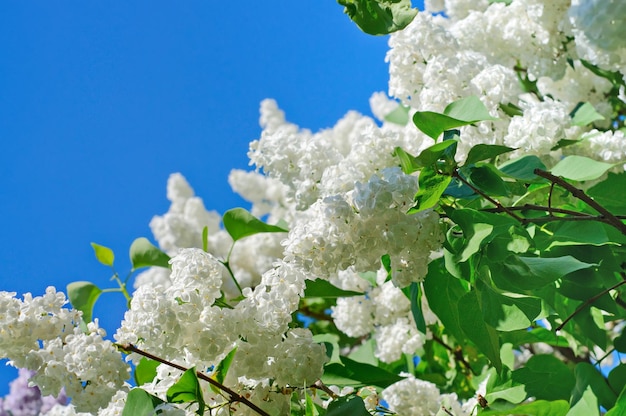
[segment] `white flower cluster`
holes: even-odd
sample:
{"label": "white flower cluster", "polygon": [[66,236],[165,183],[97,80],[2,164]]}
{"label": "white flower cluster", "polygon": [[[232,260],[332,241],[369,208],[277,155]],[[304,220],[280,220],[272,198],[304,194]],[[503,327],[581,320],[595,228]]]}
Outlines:
{"label": "white flower cluster", "polygon": [[[595,122],[597,128],[609,129],[613,110],[606,98],[612,84],[583,65],[582,60],[603,70],[617,71],[626,76],[626,43],[621,22],[626,19],[626,6],[620,1],[583,0],[571,1],[515,0],[511,2],[471,2],[464,0],[427,1],[427,9],[433,12],[444,11],[448,17],[420,13],[406,29],[391,35],[389,43],[391,48],[387,56],[390,66],[389,93],[416,111],[441,111],[450,102],[472,95],[478,96],[496,121],[483,122],[462,128],[458,157],[463,158],[472,146],[479,143],[502,144],[518,148],[520,152],[547,155],[560,139],[576,140],[581,138],[583,128],[573,127],[570,114],[580,103],[589,102],[607,120]],[[577,150],[599,160],[608,160],[600,148],[586,146],[584,139]],[[520,78],[536,84],[538,96],[533,98],[520,89]],[[500,106],[511,104],[521,109],[522,115],[508,116]],[[616,141],[610,155],[626,154],[626,143]],[[552,159],[544,161],[552,165],[561,154],[552,151]]]}
{"label": "white flower cluster", "polygon": [[38,386],[43,395],[58,395],[63,387],[78,411],[95,412],[100,408],[105,408],[114,394],[123,387],[130,374],[130,369],[123,361],[121,355],[109,340],[104,340],[105,332],[97,326],[97,322],[88,324],[85,332],[80,328],[81,312],[63,307],[68,302],[63,294],[58,292],[52,287],[47,287],[45,296],[33,297],[29,294],[24,295],[23,302],[15,298],[15,293],[0,292],[0,357],[9,359],[14,366],[31,370],[37,372],[30,380]]}
{"label": "white flower cluster", "polygon": [[295,222],[284,244],[286,256],[301,265],[316,277],[327,278],[352,266],[359,271],[379,270],[381,256],[388,254],[391,258],[394,283],[402,288],[414,281],[421,281],[425,275],[429,257],[432,251],[438,249],[441,241],[437,215],[431,211],[425,211],[415,215],[406,214],[417,191],[417,179],[394,167],[384,169],[365,183],[355,182],[351,191],[344,195],[337,195],[318,200],[309,209],[302,213],[302,220]]}

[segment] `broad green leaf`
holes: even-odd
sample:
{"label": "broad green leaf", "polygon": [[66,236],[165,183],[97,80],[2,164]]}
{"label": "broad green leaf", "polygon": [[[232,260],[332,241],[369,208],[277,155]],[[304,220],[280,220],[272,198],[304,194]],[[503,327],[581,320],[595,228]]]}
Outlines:
{"label": "broad green leaf", "polygon": [[486,400],[491,403],[497,400],[504,400],[516,404],[522,402],[526,397],[526,393],[524,385],[514,383],[512,380],[507,380],[505,383],[501,384],[490,390],[488,392],[485,396]]}
{"label": "broad green leaf", "polygon": [[494,328],[485,323],[478,296],[477,291],[474,290],[461,297],[458,301],[457,305],[460,327],[465,334],[491,362],[498,371],[501,371],[502,365],[500,354],[500,345],[498,335]]}
{"label": "broad green leaf", "polygon": [[372,338],[370,338],[350,352],[347,358],[363,363],[372,364],[370,365],[378,366],[380,361],[376,358],[375,353],[376,348],[375,344],[375,340]]}
{"label": "broad green leaf", "polygon": [[99,287],[92,283],[87,281],[76,281],[78,282],[73,282],[67,285],[67,290],[68,298],[73,308],[82,311],[82,318],[85,323],[88,323],[92,321],[93,308],[102,291]]}
{"label": "broad green leaf", "polygon": [[423,283],[424,289],[424,293],[428,301],[429,306],[445,327],[447,332],[454,336],[459,343],[463,343],[465,336],[459,320],[459,310],[453,306],[457,304],[460,298],[465,295],[466,290],[461,280],[450,275],[445,269],[441,259],[430,263],[427,276]]}
{"label": "broad green leaf", "polygon": [[334,363],[325,365],[324,373],[321,380],[328,385],[334,385],[360,387],[371,385],[384,388],[403,379],[403,378],[380,367],[364,363],[358,362],[346,357],[341,357],[342,364]]}
{"label": "broad green leaf", "polygon": [[600,416],[600,411],[599,407],[598,400],[590,386],[586,386],[582,392],[580,393],[580,397],[575,401],[571,402],[571,406],[570,410],[566,416]]}
{"label": "broad green leaf", "polygon": [[413,165],[419,169],[433,166],[438,160],[448,156],[452,151],[452,157],[455,152],[458,142],[454,139],[449,139],[435,144],[423,150],[419,155],[414,158]]}
{"label": "broad green leaf", "polygon": [[438,204],[442,195],[446,190],[451,180],[451,176],[443,175],[436,173],[434,169],[427,168],[421,171],[419,177],[419,189],[415,196],[415,205],[409,209],[408,213],[411,214],[419,212],[433,207]]}
{"label": "broad green leaf", "polygon": [[467,241],[465,246],[459,254],[458,261],[464,262],[497,236],[504,233],[508,234],[510,229],[518,224],[514,219],[496,214],[478,211],[469,208],[453,210],[449,215],[452,220],[460,226]]}
{"label": "broad green leaf", "polygon": [[515,149],[510,147],[498,145],[481,144],[477,144],[471,148],[465,161],[465,165],[469,165],[477,162],[493,158],[499,155],[515,150]]}
{"label": "broad green leaf", "polygon": [[319,343],[324,343],[326,347],[326,354],[329,358],[328,364],[336,363],[341,364],[340,348],[338,343],[340,339],[338,335],[329,333],[325,333],[323,334],[319,334],[313,335],[314,342]]}
{"label": "broad green leaf", "polygon": [[384,121],[399,125],[404,126],[408,123],[409,119],[409,107],[400,104],[392,111],[384,117]]}
{"label": "broad green leaf", "polygon": [[366,409],[363,399],[361,397],[354,395],[349,395],[345,396],[342,396],[331,402],[328,406],[326,416],[344,416],[348,415],[353,416],[368,416],[372,415]]}
{"label": "broad green leaf", "polygon": [[330,298],[347,297],[363,295],[363,293],[353,291],[349,291],[338,288],[327,281],[322,279],[318,279],[314,280],[306,280],[306,285],[304,297],[307,298],[321,297],[322,298]]}
{"label": "broad green leaf", "polygon": [[538,327],[528,331],[529,330],[524,330],[502,333],[501,338],[502,342],[508,342],[516,346],[531,343],[545,343],[549,345],[560,347],[568,347],[569,345],[567,340],[563,336],[559,336],[553,332],[542,327]]}
{"label": "broad green leaf", "polygon": [[126,403],[122,412],[122,416],[132,416],[143,415],[150,416],[154,414],[157,407],[165,402],[161,399],[148,393],[140,388],[132,388],[128,394],[126,399]]}
{"label": "broad green leaf", "polygon": [[413,117],[414,124],[424,133],[430,137],[436,140],[444,131],[486,120],[496,120],[496,118],[492,117],[484,105],[477,96],[470,96],[454,102],[448,105],[444,110],[443,114],[428,111],[422,112],[416,112]]}
{"label": "broad green leaf", "polygon": [[535,174],[533,170],[537,169],[546,170],[546,167],[536,155],[526,155],[521,157],[510,160],[497,167],[502,173],[511,178],[523,181],[530,181],[543,180]]}
{"label": "broad green leaf", "polygon": [[487,410],[480,413],[481,416],[507,416],[514,415],[537,416],[563,416],[567,415],[569,408],[568,402],[564,400],[548,401],[542,400],[538,400],[533,402],[520,405],[511,409],[503,410]]}
{"label": "broad green leaf", "polygon": [[416,161],[414,156],[405,151],[401,147],[396,147],[394,151],[393,155],[399,159],[401,165],[402,171],[406,174],[410,174],[419,170],[422,166],[418,165]]}
{"label": "broad green leaf", "polygon": [[[236,353],[238,347],[235,347],[222,359],[216,367],[211,376],[214,380],[221,384],[223,384],[226,377],[228,371]],[[212,385],[210,385],[211,389],[216,393],[220,393],[219,389]]]}
{"label": "broad green leaf", "polygon": [[577,364],[575,369],[576,383],[570,402],[572,406],[582,399],[584,393],[587,388],[591,388],[600,405],[607,409],[611,408],[614,406],[618,396],[613,391],[604,377],[599,370],[589,363],[582,362]]}
{"label": "broad green leaf", "polygon": [[626,386],[621,391],[616,402],[615,406],[607,412],[604,416],[626,416]]}
{"label": "broad green leaf", "polygon": [[626,364],[622,363],[612,369],[608,375],[608,382],[614,392],[621,392],[626,385]]}
{"label": "broad green leaf", "polygon": [[373,35],[385,35],[403,29],[411,22],[418,12],[418,10],[411,7],[411,0],[337,0],[340,5],[344,6],[344,13],[348,14],[351,20],[356,23],[363,32]]}
{"label": "broad green leaf", "polygon": [[94,251],[96,257],[99,262],[105,265],[109,266],[113,266],[114,262],[114,255],[113,251],[109,248],[92,242],[91,245]]}
{"label": "broad green leaf", "polygon": [[259,233],[272,232],[288,232],[288,230],[278,226],[266,224],[251,214],[246,210],[242,208],[235,208],[225,212],[222,219],[224,227],[231,237],[236,241],[242,238]]}
{"label": "broad green leaf", "polygon": [[539,400],[569,400],[572,391],[575,385],[574,373],[561,361],[552,355],[533,355],[523,367],[512,372],[513,381],[526,385],[526,391],[529,397],[534,397]]}
{"label": "broad green leaf", "polygon": [[567,256],[551,258],[529,257],[525,257],[512,255],[508,257],[502,265],[505,280],[508,280],[515,286],[522,289],[536,289],[549,284],[566,275],[575,271],[588,268],[596,265],[582,262],[571,256]]}
{"label": "broad green leaf", "polygon": [[196,373],[195,367],[192,367],[183,373],[179,380],[167,390],[167,400],[171,403],[198,403],[199,408],[196,413],[199,415],[203,415],[205,406],[204,397]]}
{"label": "broad green leaf", "polygon": [[593,221],[575,222],[562,221],[551,224],[546,227],[551,233],[549,240],[550,245],[546,249],[547,252],[554,247],[560,246],[581,245],[592,245],[596,246],[609,245],[615,245],[619,243],[613,241],[608,235],[607,230],[609,226],[602,223]]}
{"label": "broad green leaf", "polygon": [[146,238],[140,237],[135,240],[131,245],[130,250],[130,260],[134,270],[144,267],[158,266],[159,267],[169,268],[170,267],[169,263],[170,257],[155,246]]}
{"label": "broad green leaf", "polygon": [[558,164],[551,169],[551,173],[556,176],[559,176],[569,180],[580,181],[594,180],[600,177],[610,169],[616,165],[594,160],[586,157],[575,155],[570,155],[561,160]]}
{"label": "broad green leaf", "polygon": [[484,165],[476,167],[470,167],[463,170],[468,173],[468,177],[470,181],[474,186],[490,196],[510,196],[510,192],[502,179],[498,174],[495,169],[496,168],[489,165]]}
{"label": "broad green leaf", "polygon": [[478,279],[477,285],[480,295],[483,316],[486,323],[500,331],[511,331],[528,328],[540,314],[542,309],[540,299],[521,295],[516,297],[503,295],[495,291],[488,285]]}
{"label": "broad green leaf", "polygon": [[381,256],[381,264],[385,271],[386,271],[387,275],[385,279],[385,282],[392,280],[392,271],[393,273],[391,262],[391,258],[389,254],[385,254]]}
{"label": "broad green leaf", "polygon": [[587,190],[587,194],[597,202],[612,213],[616,215],[622,215],[626,214],[626,192],[616,192],[616,190],[621,190],[626,189],[626,172],[622,172],[618,174],[609,173],[606,179]]}
{"label": "broad green leaf", "polygon": [[137,386],[140,386],[146,383],[149,383],[153,381],[157,374],[157,368],[160,363],[154,360],[152,360],[142,357],[139,363],[135,368],[134,372],[134,376]]}
{"label": "broad green leaf", "polygon": [[605,119],[605,117],[598,113],[592,104],[585,102],[586,103],[581,103],[573,110],[571,115],[572,119],[572,125],[579,126],[585,126],[590,124],[596,121]]}
{"label": "broad green leaf", "polygon": [[626,332],[622,331],[613,341],[614,346],[615,350],[622,353],[626,353]]}
{"label": "broad green leaf", "polygon": [[550,150],[553,151],[567,147],[575,144],[580,143],[581,140],[562,139],[557,142],[557,144],[553,146]]}

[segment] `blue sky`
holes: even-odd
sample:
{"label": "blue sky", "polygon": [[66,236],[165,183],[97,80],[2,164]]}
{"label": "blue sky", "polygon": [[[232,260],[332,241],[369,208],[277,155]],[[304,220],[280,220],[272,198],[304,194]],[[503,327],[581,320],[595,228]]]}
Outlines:
{"label": "blue sky", "polygon": [[[66,283],[85,279],[110,288],[110,271],[95,260],[90,241],[111,247],[116,253],[116,267],[123,275],[129,268],[127,249],[136,236],[151,237],[148,224],[152,216],[168,211],[164,188],[170,172],[183,172],[207,207],[221,212],[244,203],[233,194],[226,181],[231,168],[247,168],[247,144],[259,136],[258,105],[263,98],[274,97],[292,122],[315,130],[333,125],[350,108],[369,114],[368,97],[375,91],[387,91],[386,38],[363,35],[334,1],[309,1],[219,2],[188,0],[184,2],[149,1],[125,2],[32,2],[17,0],[0,2],[0,229],[0,290],[41,295],[49,284],[65,291]],[[124,299],[111,293],[100,301],[95,313],[110,334],[122,318]],[[4,395],[15,372],[0,365],[0,395]]]}

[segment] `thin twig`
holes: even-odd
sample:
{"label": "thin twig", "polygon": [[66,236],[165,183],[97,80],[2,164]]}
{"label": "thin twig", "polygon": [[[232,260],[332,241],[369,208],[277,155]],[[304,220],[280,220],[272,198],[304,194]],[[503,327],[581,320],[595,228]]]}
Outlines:
{"label": "thin twig", "polygon": [[317,380],[312,386],[309,387],[314,388],[324,391],[333,399],[336,399],[340,397],[335,393],[322,382],[321,380]]}
{"label": "thin twig", "polygon": [[[270,416],[270,415],[248,400],[234,391],[199,371],[196,371],[197,377],[205,381],[229,395],[229,401],[232,403],[239,402],[247,406],[262,416]],[[133,352],[153,360],[177,369],[183,371],[188,371],[188,368],[176,364],[142,350],[131,344],[117,344],[124,352]]]}
{"label": "thin twig", "polygon": [[456,170],[453,172],[453,176],[457,178],[476,193],[477,193],[513,218],[517,220],[522,223],[525,223],[524,218],[520,217],[503,205],[498,201],[492,198],[479,189],[473,185],[467,180]]}
{"label": "thin twig", "polygon": [[559,331],[576,315],[581,311],[601,297],[608,293],[612,290],[616,289],[620,286],[626,284],[626,280],[623,280],[618,283],[602,291],[588,299],[582,304],[559,325],[554,331]]}
{"label": "thin twig", "polygon": [[470,364],[466,361],[461,352],[454,349],[445,343],[442,339],[437,336],[433,334],[432,339],[438,343],[450,352],[455,358],[457,360],[473,374],[476,375]]}
{"label": "thin twig", "polygon": [[584,202],[604,217],[606,218],[607,223],[619,230],[622,234],[626,235],[626,225],[618,218],[590,197],[583,191],[570,184],[563,179],[540,169],[535,169],[534,172],[537,175],[557,184],[572,193],[577,198]]}

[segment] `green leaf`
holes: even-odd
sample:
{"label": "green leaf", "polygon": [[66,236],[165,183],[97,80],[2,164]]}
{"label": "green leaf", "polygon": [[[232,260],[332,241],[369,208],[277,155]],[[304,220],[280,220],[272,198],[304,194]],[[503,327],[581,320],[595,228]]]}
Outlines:
{"label": "green leaf", "polygon": [[409,111],[410,107],[406,106],[400,104],[392,111],[385,116],[384,117],[384,121],[399,125],[404,126],[408,123],[409,119]]}
{"label": "green leaf", "polygon": [[435,144],[423,150],[413,161],[413,166],[419,169],[432,166],[440,159],[452,152],[452,157],[456,151],[456,147],[458,143],[456,139],[449,139]]}
{"label": "green leaf", "polygon": [[586,103],[581,103],[573,110],[571,115],[572,119],[572,125],[579,126],[585,126],[590,124],[596,121],[605,119],[605,117],[598,113],[592,104],[585,102]]}
{"label": "green leaf", "polygon": [[140,237],[135,240],[131,245],[130,250],[130,259],[133,266],[133,270],[144,267],[158,266],[159,267],[169,268],[170,267],[169,263],[170,257],[155,246],[146,238]]}
{"label": "green leaf", "polygon": [[566,416],[600,416],[600,411],[597,397],[594,395],[593,391],[590,386],[586,386],[581,394],[581,397],[576,402],[572,402],[570,410]]}
{"label": "green leaf", "polygon": [[449,214],[451,219],[463,230],[464,236],[467,240],[464,247],[458,254],[458,261],[463,262],[467,260],[497,236],[504,233],[509,234],[511,227],[517,226],[517,222],[512,218],[490,213],[473,210],[465,207],[465,209],[456,209]]}
{"label": "green leaf", "polygon": [[606,413],[605,416],[626,416],[626,386],[621,391],[616,402],[615,406]]}
{"label": "green leaf", "polygon": [[411,7],[411,0],[338,0],[338,3],[344,7],[344,13],[348,14],[351,20],[356,23],[363,32],[373,35],[385,35],[405,28],[413,19],[417,15],[418,10]]}
{"label": "green leaf", "polygon": [[528,331],[529,330],[524,330],[502,333],[501,336],[502,343],[510,343],[516,346],[531,343],[537,343],[541,342],[550,345],[560,347],[568,347],[569,345],[567,340],[563,337],[559,336],[543,327],[538,327]]}
{"label": "green leaf", "polygon": [[588,195],[605,208],[615,215],[622,215],[626,214],[626,192],[616,192],[616,190],[626,189],[626,172],[622,172],[618,174],[609,173],[606,179],[590,188],[587,192]]}
{"label": "green leaf", "polygon": [[411,311],[415,321],[417,329],[422,333],[426,335],[426,325],[422,309],[422,304],[421,300],[422,296],[422,290],[420,284],[414,282],[410,285],[402,289],[403,292],[411,302]]}
{"label": "green leaf", "polygon": [[341,364],[337,363],[326,364],[322,380],[325,384],[330,385],[361,387],[369,385],[385,388],[392,384],[402,380],[403,378],[382,368],[369,364],[358,362],[346,357],[341,357]]}
{"label": "green leaf", "polygon": [[622,353],[626,353],[626,332],[622,331],[614,340],[613,342],[615,350]]}
{"label": "green leaf", "polygon": [[545,170],[546,167],[536,155],[526,155],[521,157],[510,160],[499,166],[498,168],[502,173],[511,178],[523,181],[532,181],[541,180],[541,178],[534,174],[534,170],[537,169]]}
{"label": "green leaf", "polygon": [[613,391],[604,377],[599,370],[589,363],[582,362],[577,364],[575,369],[576,383],[570,402],[573,406],[577,402],[583,398],[583,395],[588,386],[593,392],[593,393],[598,400],[600,405],[607,409],[612,408],[617,400],[617,396]]}
{"label": "green leaf", "polygon": [[272,232],[288,232],[288,230],[278,226],[266,224],[252,215],[246,210],[242,208],[235,208],[225,212],[222,219],[224,227],[231,237],[236,241],[242,238],[259,233]]}
{"label": "green leaf", "polygon": [[[219,383],[223,384],[226,377],[228,371],[236,353],[238,347],[235,347],[221,360],[215,369],[211,377],[213,379]],[[210,386],[212,390],[216,393],[222,392],[218,388],[211,384]]]}
{"label": "green leaf", "polygon": [[458,304],[459,299],[465,295],[466,290],[462,282],[447,272],[443,266],[443,261],[440,259],[430,263],[427,276],[423,283],[425,296],[431,309],[440,320],[448,332],[460,343],[464,342],[465,336],[460,324],[459,311],[454,305]]}
{"label": "green leaf", "polygon": [[614,392],[621,392],[626,385],[626,364],[622,363],[612,369],[608,375],[608,382]]}
{"label": "green leaf", "polygon": [[419,189],[415,196],[415,205],[409,209],[408,213],[413,214],[433,207],[438,204],[442,195],[446,190],[452,178],[451,176],[438,174],[433,168],[426,168],[420,172],[419,179]]}
{"label": "green leaf", "polygon": [[499,107],[504,113],[511,117],[517,116],[521,116],[524,114],[523,113],[522,109],[515,105],[511,103],[506,103],[508,104],[500,104]]}
{"label": "green leaf", "polygon": [[202,239],[203,251],[208,252],[208,226],[206,226],[203,228],[202,235]]}
{"label": "green leaf", "polygon": [[204,412],[205,404],[203,395],[196,373],[195,367],[192,367],[184,372],[178,381],[167,390],[167,400],[171,403],[184,403],[197,402],[199,407],[195,414],[202,415]]}
{"label": "green leaf", "polygon": [[152,360],[142,357],[138,365],[135,367],[134,376],[137,386],[140,386],[146,383],[149,383],[153,381],[157,374],[157,368],[160,363],[154,360]]}
{"label": "green leaf", "polygon": [[549,284],[566,275],[575,271],[588,268],[596,265],[582,262],[571,256],[566,256],[551,258],[529,257],[524,257],[512,255],[508,257],[502,265],[504,276],[502,276],[516,287],[523,289],[537,289]]}
{"label": "green leaf", "polygon": [[328,364],[336,363],[341,364],[340,348],[338,343],[340,339],[338,335],[329,333],[325,333],[323,334],[317,334],[313,335],[314,342],[319,343],[324,343],[326,348],[326,354],[329,358]]}
{"label": "green leaf", "polygon": [[164,403],[164,401],[155,396],[152,395],[140,388],[132,388],[128,394],[126,399],[126,403],[122,412],[122,416],[133,416],[142,415],[151,416],[155,413],[155,409],[160,405]]}
{"label": "green leaf", "polygon": [[394,150],[393,155],[399,159],[402,171],[406,174],[410,174],[417,171],[421,168],[415,161],[415,156],[412,155],[405,151],[400,147],[396,147]]}
{"label": "green leaf", "polygon": [[500,354],[500,345],[498,335],[495,329],[485,323],[478,296],[477,291],[474,290],[461,297],[458,301],[457,305],[460,327],[465,334],[491,362],[498,371],[501,371],[502,365]]}
{"label": "green leaf", "polygon": [[304,389],[305,399],[305,415],[308,416],[318,416],[319,414],[311,397],[308,393],[306,389]]}
{"label": "green leaf", "polygon": [[366,409],[363,399],[361,397],[354,395],[349,395],[345,396],[342,396],[331,402],[328,406],[326,416],[344,416],[348,415],[355,416],[368,416],[372,415]]}
{"label": "green leaf", "polygon": [[424,112],[416,112],[413,117],[414,124],[424,133],[430,137],[436,140],[444,131],[486,120],[496,120],[496,118],[492,117],[484,105],[477,96],[469,96],[448,105],[444,110],[443,114],[428,111]]}
{"label": "green leaf", "polygon": [[542,416],[564,416],[568,413],[569,405],[567,401],[563,400],[552,401],[538,400],[533,402],[520,405],[511,409],[501,410],[487,410],[480,413],[481,416],[507,416],[511,415]]}
{"label": "green leaf", "polygon": [[597,179],[616,165],[597,161],[586,157],[574,155],[570,155],[561,160],[559,163],[550,170],[553,175],[562,177],[566,179],[577,181],[584,181]]}
{"label": "green leaf", "polygon": [[114,255],[113,251],[109,248],[92,242],[91,245],[94,251],[96,257],[99,262],[107,266],[113,266],[114,262]]}
{"label": "green leaf", "polygon": [[515,150],[515,149],[510,147],[498,145],[481,144],[477,144],[471,148],[465,161],[466,166],[477,162],[485,160],[494,158],[499,155]]}
{"label": "green leaf", "polygon": [[538,298],[519,295],[515,297],[511,296],[506,296],[496,292],[488,285],[480,280],[476,282],[480,294],[483,317],[486,323],[498,330],[503,331],[511,331],[528,328],[540,314],[542,310],[541,304],[541,300]]}
{"label": "green leaf", "polygon": [[466,168],[463,171],[467,171],[470,182],[477,188],[481,190],[485,193],[492,196],[510,196],[510,192],[502,179],[498,174],[495,168],[489,165],[481,165],[483,166]]}
{"label": "green leaf", "polygon": [[82,318],[85,323],[88,323],[92,321],[93,308],[102,291],[99,287],[92,283],[87,281],[76,281],[78,282],[73,282],[67,285],[67,292],[69,300],[74,309],[82,311]]}
{"label": "green leaf", "polygon": [[523,367],[512,372],[513,381],[520,383],[525,385],[528,396],[534,397],[539,400],[569,400],[572,391],[575,385],[574,376],[572,372],[565,364],[555,357],[551,355],[533,355]]}
{"label": "green leaf", "polygon": [[319,297],[324,298],[328,298],[349,297],[354,296],[363,295],[363,293],[352,291],[345,290],[338,288],[327,281],[322,279],[318,279],[314,280],[306,280],[306,285],[304,297],[307,298],[314,298]]}

